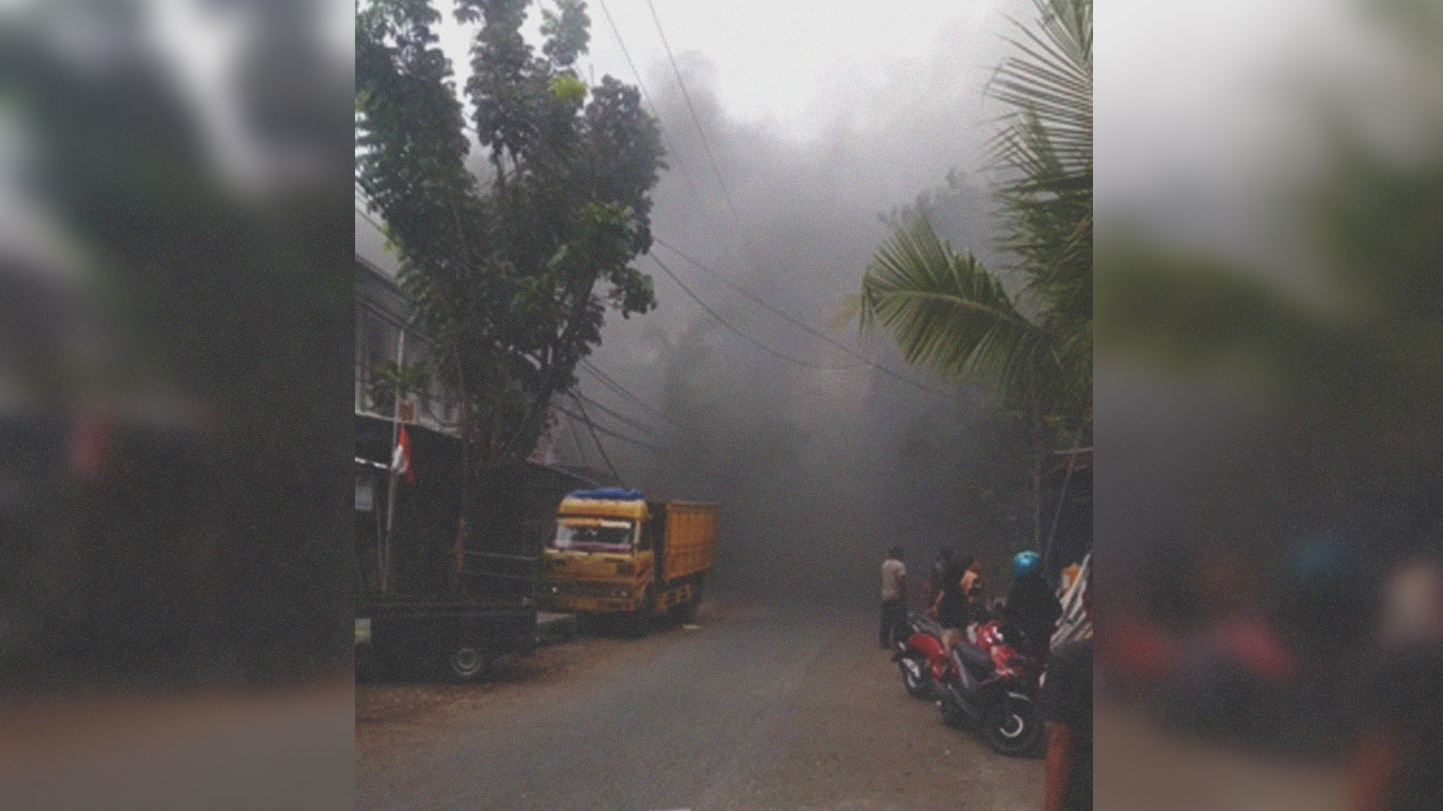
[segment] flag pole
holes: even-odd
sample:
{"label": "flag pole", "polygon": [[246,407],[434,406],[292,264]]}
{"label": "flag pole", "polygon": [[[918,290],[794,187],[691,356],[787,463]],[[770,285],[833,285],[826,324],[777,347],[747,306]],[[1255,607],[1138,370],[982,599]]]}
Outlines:
{"label": "flag pole", "polygon": [[402,371],[404,367],[405,339],[405,329],[400,329],[399,334],[396,367],[396,390],[393,405],[393,433],[391,446],[392,456],[389,472],[385,542],[384,554],[380,562],[381,574],[381,594],[387,594],[389,590],[389,576],[398,475],[396,453],[399,441],[399,415],[402,392]]}

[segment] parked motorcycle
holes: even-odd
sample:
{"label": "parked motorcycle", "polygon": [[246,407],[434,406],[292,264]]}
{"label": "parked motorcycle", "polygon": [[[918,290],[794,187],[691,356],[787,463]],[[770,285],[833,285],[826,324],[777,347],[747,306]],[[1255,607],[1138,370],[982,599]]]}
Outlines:
{"label": "parked motorcycle", "polygon": [[944,721],[951,726],[978,730],[993,751],[1010,756],[1034,756],[1039,753],[1044,738],[1038,704],[1041,663],[1020,653],[1008,637],[1001,623],[994,621],[969,626],[964,639],[947,652],[941,645],[941,627],[928,617],[914,614],[910,621],[912,632],[893,655],[910,695],[937,699]]}
{"label": "parked motorcycle", "polygon": [[949,665],[941,643],[942,626],[924,613],[914,613],[909,616],[908,624],[909,632],[905,639],[899,641],[893,659],[902,675],[904,685],[908,693],[916,698],[937,699],[935,686]]}

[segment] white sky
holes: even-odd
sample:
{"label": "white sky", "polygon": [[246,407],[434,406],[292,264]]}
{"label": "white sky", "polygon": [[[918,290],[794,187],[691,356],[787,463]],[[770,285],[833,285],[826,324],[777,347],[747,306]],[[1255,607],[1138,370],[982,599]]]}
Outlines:
{"label": "white sky", "polygon": [[[816,112],[827,109],[838,78],[863,86],[884,87],[890,72],[909,61],[929,61],[949,30],[977,31],[976,40],[995,52],[1007,27],[1004,13],[1027,20],[1027,0],[894,0],[888,3],[828,2],[821,0],[787,0],[783,2],[722,3],[711,0],[652,0],[670,48],[683,67],[686,54],[694,53],[713,66],[712,82],[722,106],[735,121],[770,124],[794,138],[807,139],[822,130],[827,119]],[[675,83],[661,38],[645,0],[605,0],[613,20],[649,92],[655,97],[667,89],[659,82]],[[582,70],[593,72],[597,80],[608,73],[628,83],[636,83],[599,0],[588,0],[587,10],[591,20],[591,46]],[[442,41],[459,75],[466,65],[467,33],[449,16],[449,3],[438,0],[437,8],[447,9],[448,24]],[[958,71],[976,72],[984,80],[986,62],[959,57]],[[539,7],[533,6],[528,21],[533,29],[539,24]]]}

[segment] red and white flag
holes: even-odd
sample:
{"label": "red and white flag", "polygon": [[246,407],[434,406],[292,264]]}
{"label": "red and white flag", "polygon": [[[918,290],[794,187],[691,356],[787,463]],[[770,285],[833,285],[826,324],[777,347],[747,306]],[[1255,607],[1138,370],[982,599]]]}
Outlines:
{"label": "red and white flag", "polygon": [[411,445],[408,434],[404,425],[399,426],[398,441],[393,453],[392,470],[403,477],[408,484],[414,484],[414,471],[411,459]]}

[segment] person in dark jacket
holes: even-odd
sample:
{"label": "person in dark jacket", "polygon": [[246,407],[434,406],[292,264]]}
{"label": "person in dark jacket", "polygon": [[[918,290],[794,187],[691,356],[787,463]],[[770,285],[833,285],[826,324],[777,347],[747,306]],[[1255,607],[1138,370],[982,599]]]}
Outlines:
{"label": "person in dark jacket", "polygon": [[1041,558],[1036,552],[1026,551],[1017,554],[1013,560],[1014,580],[1006,598],[1004,617],[1006,624],[1021,636],[1019,649],[1031,656],[1045,658],[1050,647],[1051,638],[1062,612],[1061,605],[1053,589],[1041,576]]}
{"label": "person in dark jacket", "polygon": [[[1090,638],[1062,646],[1051,659],[1042,685],[1041,710],[1047,724],[1047,744],[1044,811],[1092,811],[1093,642]],[[1088,590],[1083,592],[1083,605],[1086,617],[1091,620],[1091,598]]]}
{"label": "person in dark jacket", "polygon": [[949,547],[943,547],[937,554],[932,564],[927,585],[927,590],[922,604],[929,607],[935,604],[936,599],[941,593],[944,580],[951,566],[953,557],[953,550]]}
{"label": "person in dark jacket", "polygon": [[965,555],[951,561],[942,579],[942,587],[929,612],[944,628],[942,643],[948,647],[960,637],[960,633],[969,621],[967,596],[964,590],[963,579],[975,559],[970,555]]}

